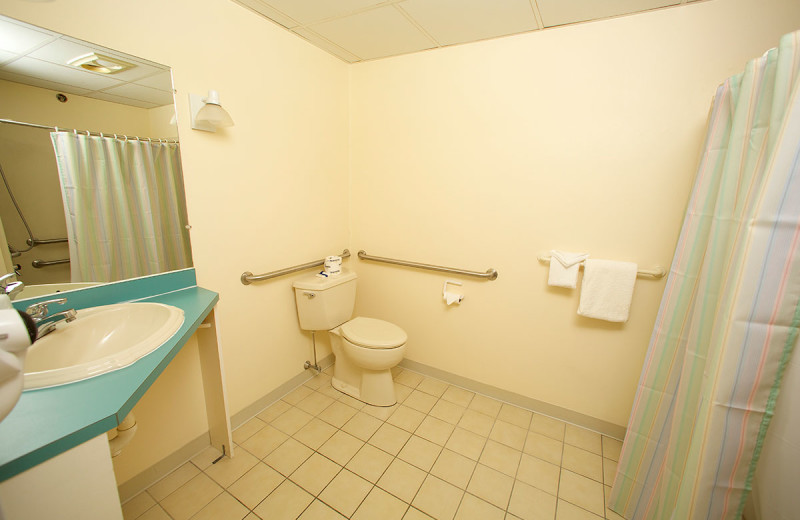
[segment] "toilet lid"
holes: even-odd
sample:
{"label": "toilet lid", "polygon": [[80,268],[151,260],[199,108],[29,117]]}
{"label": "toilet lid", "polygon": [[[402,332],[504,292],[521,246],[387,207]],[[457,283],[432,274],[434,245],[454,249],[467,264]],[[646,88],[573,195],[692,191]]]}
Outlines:
{"label": "toilet lid", "polygon": [[361,317],[357,317],[341,325],[341,330],[344,337],[352,343],[367,348],[375,348],[379,349],[394,348],[405,344],[407,340],[407,334],[398,326],[386,321],[371,318]]}

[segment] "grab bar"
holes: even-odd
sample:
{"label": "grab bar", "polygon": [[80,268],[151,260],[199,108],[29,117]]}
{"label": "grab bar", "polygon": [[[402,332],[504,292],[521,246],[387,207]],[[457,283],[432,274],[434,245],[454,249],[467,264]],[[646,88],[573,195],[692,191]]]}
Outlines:
{"label": "grab bar", "polygon": [[[242,284],[248,285],[254,282],[258,282],[277,277],[324,264],[324,259],[310,262],[292,267],[279,270],[259,275],[255,275],[251,272],[247,271],[243,273],[240,278]],[[350,257],[350,253],[348,249],[344,249],[340,256],[344,258]]]}
{"label": "grab bar", "polygon": [[59,259],[55,260],[32,260],[32,267],[37,268],[41,268],[56,265],[70,263],[70,259]]}
{"label": "grab bar", "polygon": [[363,249],[358,252],[358,257],[363,260],[368,260],[393,264],[450,273],[477,277],[492,280],[497,279],[498,273],[495,269],[491,268],[484,272],[472,271],[421,263],[407,261],[387,258],[368,255]]}
{"label": "grab bar", "polygon": [[63,243],[68,242],[68,238],[44,239],[35,239],[37,238],[30,239],[30,238],[25,241],[30,246],[34,246],[50,244]]}
{"label": "grab bar", "polygon": [[[655,279],[660,279],[664,277],[666,273],[664,269],[660,266],[654,266],[654,269],[638,269],[637,274],[638,277],[647,277]],[[552,258],[550,254],[538,254],[537,259],[541,262],[546,263],[550,263],[551,259]],[[579,268],[581,268],[585,265],[581,262]]]}

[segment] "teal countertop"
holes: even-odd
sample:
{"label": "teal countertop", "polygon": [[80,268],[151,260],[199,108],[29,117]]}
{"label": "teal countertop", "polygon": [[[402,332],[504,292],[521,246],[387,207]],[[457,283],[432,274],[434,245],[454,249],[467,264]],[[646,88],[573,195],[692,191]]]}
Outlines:
{"label": "teal countertop", "polygon": [[[73,307],[78,310],[78,320],[82,308],[132,301],[158,302],[181,308],[184,312],[184,323],[170,339],[154,351],[127,367],[85,380],[54,387],[24,391],[14,409],[0,424],[0,482],[5,480],[114,428],[120,423],[193,334],[218,301],[218,294],[196,286],[194,269],[185,270],[62,293],[68,300],[65,306],[51,305],[51,313]],[[41,297],[14,303],[19,309],[49,297]]]}

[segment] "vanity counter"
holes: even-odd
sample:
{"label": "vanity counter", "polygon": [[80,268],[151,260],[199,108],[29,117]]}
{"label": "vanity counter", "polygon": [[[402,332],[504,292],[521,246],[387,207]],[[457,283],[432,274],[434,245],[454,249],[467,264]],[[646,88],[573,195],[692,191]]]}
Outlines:
{"label": "vanity counter", "polygon": [[[14,409],[0,424],[0,483],[116,427],[121,422],[212,311],[218,300],[218,294],[195,285],[193,268],[182,271],[84,289],[62,294],[69,300],[64,308],[77,308],[80,320],[80,309],[94,306],[133,301],[154,302],[170,305],[183,309],[184,322],[175,334],[157,349],[127,367],[85,380],[53,387],[24,391]],[[24,302],[29,304],[45,298]]]}

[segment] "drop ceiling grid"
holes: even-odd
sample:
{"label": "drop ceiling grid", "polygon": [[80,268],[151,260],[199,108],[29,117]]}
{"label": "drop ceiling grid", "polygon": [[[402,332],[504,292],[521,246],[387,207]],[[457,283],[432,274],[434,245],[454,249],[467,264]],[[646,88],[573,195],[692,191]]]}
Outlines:
{"label": "drop ceiling grid", "polygon": [[[440,47],[489,39],[565,25],[605,19],[669,7],[683,6],[703,0],[561,0],[339,0],[335,3],[328,0],[233,0],[295,33],[315,45],[349,63],[376,59]],[[389,12],[392,7],[406,19],[407,26]],[[430,45],[423,44],[423,39],[430,41]],[[381,15],[372,13],[381,10]]]}
{"label": "drop ceiling grid", "polygon": [[[112,50],[0,16],[0,79],[108,101],[146,108],[172,104],[172,87],[171,76],[167,67],[144,60],[121,54]],[[103,75],[67,65],[72,58],[95,52],[133,64],[133,68],[111,75]]]}

